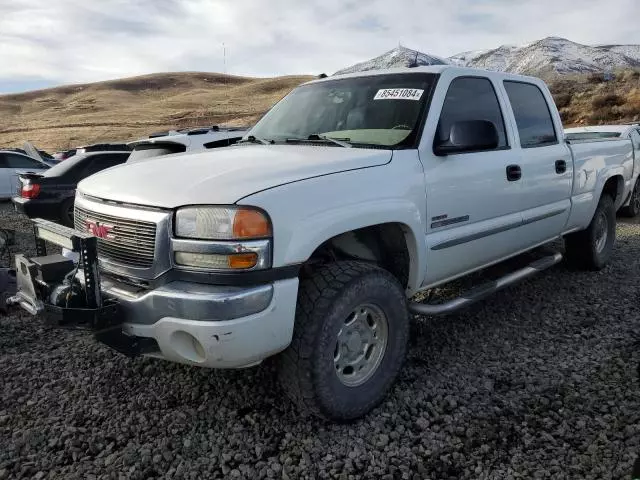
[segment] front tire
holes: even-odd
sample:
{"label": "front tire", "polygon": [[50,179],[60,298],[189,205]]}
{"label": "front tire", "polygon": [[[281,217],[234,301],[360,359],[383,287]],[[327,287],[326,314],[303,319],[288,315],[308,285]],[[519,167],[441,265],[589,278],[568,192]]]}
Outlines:
{"label": "front tire", "polygon": [[342,422],[356,419],[366,414],[380,403],[397,377],[406,355],[409,333],[409,317],[405,294],[399,282],[388,272],[374,265],[352,261],[345,261],[326,265],[315,271],[311,277],[301,282],[292,343],[279,357],[279,377],[286,393],[302,410],[330,420]]}
{"label": "front tire", "polygon": [[586,230],[568,235],[565,239],[566,257],[570,265],[579,269],[596,271],[604,268],[612,256],[616,233],[616,220],[614,202],[609,195],[604,194],[600,200],[590,224]]}

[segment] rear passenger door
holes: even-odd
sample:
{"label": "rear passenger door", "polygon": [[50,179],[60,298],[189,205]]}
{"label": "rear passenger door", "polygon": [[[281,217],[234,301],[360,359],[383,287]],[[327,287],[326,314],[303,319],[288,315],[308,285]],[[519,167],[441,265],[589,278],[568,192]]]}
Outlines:
{"label": "rear passenger door", "polygon": [[524,227],[522,232],[529,240],[531,245],[545,242],[559,236],[563,230],[570,214],[573,167],[571,153],[557,130],[560,126],[555,123],[549,107],[550,96],[546,96],[537,84],[519,81],[504,81],[504,87],[513,113],[519,146],[517,160],[522,172],[522,198]]}

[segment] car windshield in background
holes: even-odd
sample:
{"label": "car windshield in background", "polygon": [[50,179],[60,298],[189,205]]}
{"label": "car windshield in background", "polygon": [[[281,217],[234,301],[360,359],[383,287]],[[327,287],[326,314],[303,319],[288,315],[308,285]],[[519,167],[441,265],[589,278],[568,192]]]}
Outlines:
{"label": "car windshield in background", "polygon": [[[396,148],[413,144],[420,126],[420,119],[435,79],[434,74],[410,73],[411,74],[378,75],[330,80],[301,86],[295,89],[275,106],[254,126],[249,135],[257,139],[276,142],[313,140],[322,141],[324,137],[350,143],[356,147],[369,145]],[[339,147],[339,142],[325,142]]]}
{"label": "car windshield in background", "polygon": [[619,138],[622,134],[619,132],[597,132],[593,131],[591,132],[568,133],[565,135],[567,140],[583,140],[592,139],[615,138]]}

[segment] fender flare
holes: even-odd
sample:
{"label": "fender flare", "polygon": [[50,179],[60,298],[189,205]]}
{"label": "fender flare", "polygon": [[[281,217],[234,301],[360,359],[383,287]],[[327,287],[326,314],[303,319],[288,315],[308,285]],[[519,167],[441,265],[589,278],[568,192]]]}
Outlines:
{"label": "fender flare", "polygon": [[410,266],[408,286],[408,293],[415,292],[420,285],[426,269],[426,240],[424,231],[424,223],[417,206],[406,200],[394,199],[387,199],[378,201],[370,201],[343,206],[339,208],[322,211],[312,215],[297,223],[291,234],[289,244],[286,250],[285,264],[305,263],[317,248],[327,241],[341,234],[362,228],[391,223],[400,224],[403,230],[410,259]]}
{"label": "fender flare", "polygon": [[592,219],[597,207],[598,203],[604,192],[604,188],[608,181],[612,179],[617,179],[617,196],[614,200],[613,198],[616,211],[621,207],[625,199],[624,196],[624,188],[625,184],[622,167],[608,170],[608,175],[602,175],[598,180],[595,190],[597,194],[594,199],[597,200],[592,204],[590,219]]}

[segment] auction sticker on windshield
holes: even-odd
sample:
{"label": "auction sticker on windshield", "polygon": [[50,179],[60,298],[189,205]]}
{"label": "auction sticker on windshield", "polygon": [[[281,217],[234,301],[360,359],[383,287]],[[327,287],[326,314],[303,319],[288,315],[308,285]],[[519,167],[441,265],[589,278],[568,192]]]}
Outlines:
{"label": "auction sticker on windshield", "polygon": [[374,100],[395,99],[419,101],[424,91],[423,89],[399,88],[388,88],[379,90],[374,97]]}

